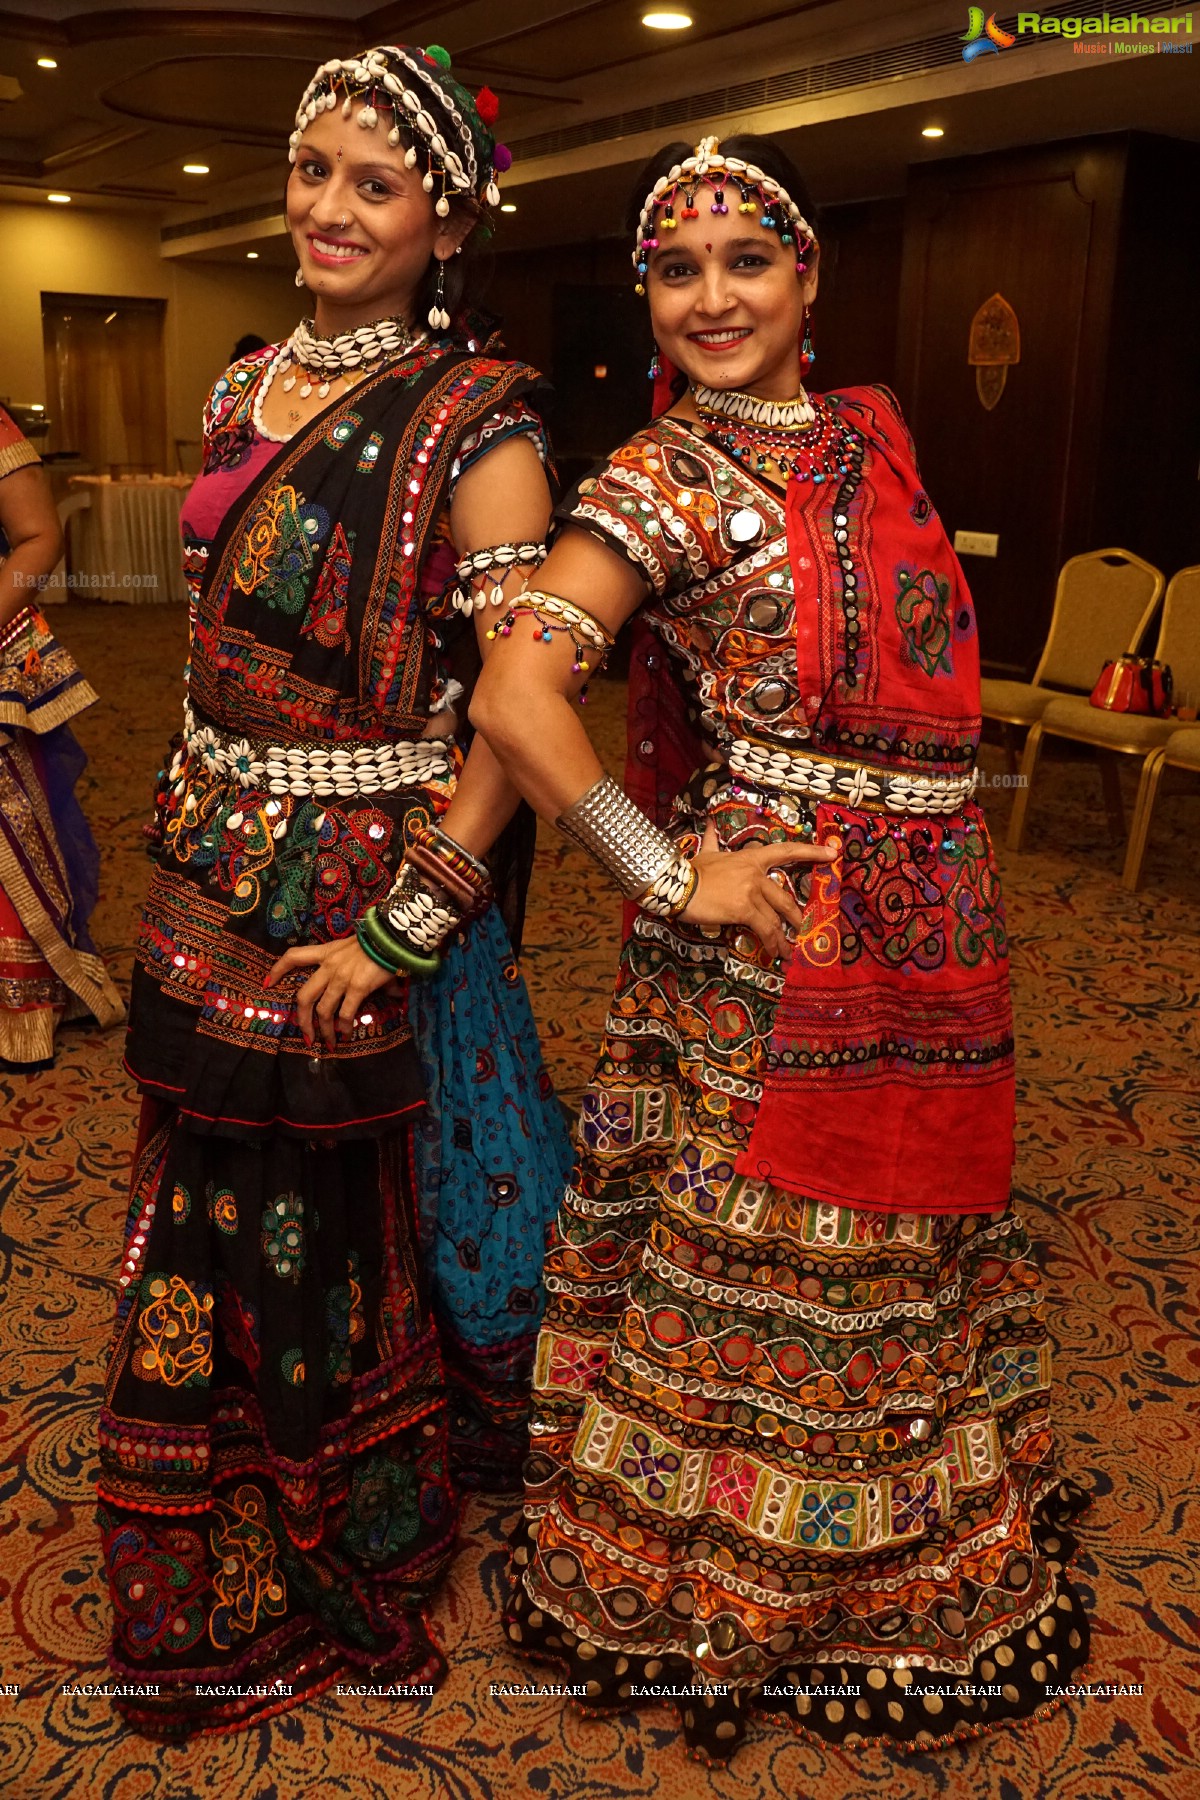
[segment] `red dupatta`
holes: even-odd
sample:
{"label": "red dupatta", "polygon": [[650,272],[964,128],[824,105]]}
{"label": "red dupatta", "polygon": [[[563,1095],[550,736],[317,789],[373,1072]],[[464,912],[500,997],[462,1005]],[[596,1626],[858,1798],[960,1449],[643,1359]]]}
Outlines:
{"label": "red dupatta", "polygon": [[[843,803],[821,802],[817,809],[815,840],[841,844],[839,861],[814,871],[806,924],[786,973],[757,1120],[737,1171],[828,1202],[882,1212],[956,1214],[999,1211],[1008,1201],[1014,1150],[1015,1087],[1006,941],[998,880],[982,815],[973,802],[944,818],[883,817]],[[861,646],[856,697],[838,693],[837,719],[855,730],[891,730],[914,751],[974,743],[979,729],[978,659],[971,596],[945,533],[921,487],[906,428],[880,389],[834,397],[870,445],[857,544],[858,604],[874,612],[872,639]],[[787,494],[787,522],[797,613],[799,691],[815,692],[834,645],[829,506],[809,483],[791,482]],[[890,765],[935,771],[937,761],[912,755]]]}

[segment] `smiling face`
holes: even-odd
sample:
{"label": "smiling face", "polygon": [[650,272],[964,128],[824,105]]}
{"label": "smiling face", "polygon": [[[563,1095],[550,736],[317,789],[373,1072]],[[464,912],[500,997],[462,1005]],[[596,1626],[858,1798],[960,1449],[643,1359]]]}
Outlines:
{"label": "smiling face", "polygon": [[806,305],[812,304],[817,288],[815,245],[805,252],[806,274],[797,274],[795,245],[781,245],[778,231],[762,228],[758,213],[748,216],[731,207],[727,215],[715,215],[698,199],[699,217],[680,220],[673,231],[658,226],[659,246],[650,254],[646,282],[655,337],[661,351],[694,382],[720,389],[735,389],[777,400],[794,397],[801,389],[799,347]]}
{"label": "smiling face", "polygon": [[287,186],[286,218],[306,285],[317,299],[317,329],[342,331],[383,316],[404,316],[413,324],[415,297],[433,255],[445,261],[470,231],[471,219],[456,205],[445,220],[436,215],[434,197],[422,188],[422,170],[404,168],[404,146],[390,148],[385,129],[359,129],[356,114],[344,121],[339,110],[319,114],[305,129]]}

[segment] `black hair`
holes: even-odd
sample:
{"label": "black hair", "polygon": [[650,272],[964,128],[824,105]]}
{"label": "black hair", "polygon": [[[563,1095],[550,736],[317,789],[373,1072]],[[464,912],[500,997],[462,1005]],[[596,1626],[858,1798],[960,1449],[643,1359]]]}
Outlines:
{"label": "black hair", "polygon": [[229,361],[231,366],[245,357],[263,349],[267,348],[267,341],[256,333],[248,333],[240,338],[233,348]]}
{"label": "black hair", "polygon": [[[738,159],[756,167],[786,190],[811,228],[816,231],[815,207],[806,181],[790,157],[774,140],[749,133],[739,133],[720,140],[720,154]],[[695,144],[680,140],[666,145],[654,154],[640,171],[630,195],[626,218],[626,229],[631,235],[636,233],[646,198],[661,177],[669,176],[671,169],[695,153]]]}
{"label": "black hair", "polygon": [[[447,184],[445,191],[450,204],[450,217],[457,219],[465,215],[471,220],[471,226],[458,254],[453,254],[441,265],[434,256],[414,298],[415,324],[422,326],[437,297],[439,268],[443,271],[444,297],[441,303],[455,320],[464,309],[472,310],[478,305],[492,263],[488,248],[493,228],[478,201]],[[426,89],[422,94],[423,105],[444,141],[453,144],[457,142],[458,129],[434,93]],[[420,154],[426,147],[424,140],[415,137],[400,125],[400,143],[406,149],[415,144]],[[481,146],[476,144],[476,155],[482,154]]]}
{"label": "black hair", "polygon": [[476,309],[486,288],[492,261],[490,250],[491,225],[474,199],[447,189],[451,219],[466,213],[473,222],[459,252],[453,254],[441,263],[433,256],[414,297],[415,324],[422,327],[437,297],[439,269],[443,271],[444,296],[441,303],[455,320],[462,312]]}

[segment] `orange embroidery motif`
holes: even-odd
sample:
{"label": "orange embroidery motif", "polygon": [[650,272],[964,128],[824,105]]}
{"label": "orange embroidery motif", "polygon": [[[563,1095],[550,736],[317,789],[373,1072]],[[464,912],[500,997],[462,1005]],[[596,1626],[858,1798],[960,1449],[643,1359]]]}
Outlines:
{"label": "orange embroidery motif", "polygon": [[282,1574],[276,1570],[276,1550],[268,1519],[266,1503],[262,1492],[251,1484],[243,1484],[226,1500],[214,1501],[217,1518],[211,1529],[211,1548],[217,1566],[212,1579],[216,1600],[209,1619],[209,1637],[217,1649],[230,1649],[235,1631],[250,1636],[255,1630],[261,1613],[272,1619],[282,1616],[287,1607],[286,1587]]}
{"label": "orange embroidery motif", "polygon": [[[809,903],[805,913],[805,922],[796,939],[796,954],[814,967],[830,967],[839,964],[841,947],[839,914],[841,882],[836,863],[814,865],[811,879]],[[841,841],[835,830],[817,830],[814,841],[841,849]]]}
{"label": "orange embroidery motif", "polygon": [[135,1374],[144,1380],[160,1380],[167,1386],[201,1385],[212,1376],[212,1343],[211,1320],[213,1297],[210,1291],[194,1292],[180,1277],[148,1273],[142,1289],[147,1298],[136,1325],[145,1343],[137,1348],[132,1360]]}

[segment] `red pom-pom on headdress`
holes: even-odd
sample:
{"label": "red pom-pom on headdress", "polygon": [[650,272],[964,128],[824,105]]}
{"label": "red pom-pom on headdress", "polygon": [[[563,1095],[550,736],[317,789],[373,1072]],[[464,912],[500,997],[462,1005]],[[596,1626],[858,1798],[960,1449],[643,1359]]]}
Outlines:
{"label": "red pom-pom on headdress", "polygon": [[498,118],[500,107],[498,98],[490,88],[483,86],[476,98],[476,109],[480,118],[485,125],[490,127]]}

